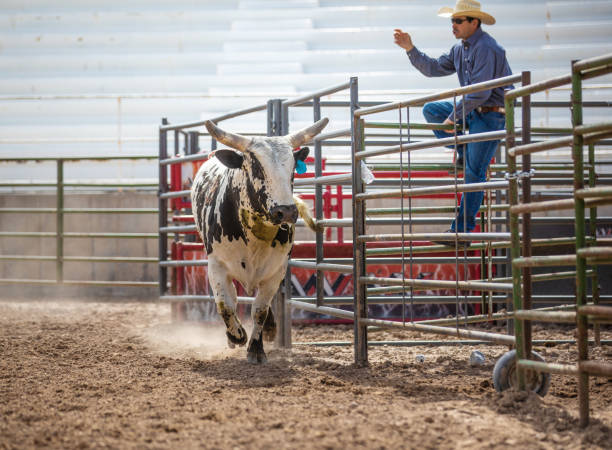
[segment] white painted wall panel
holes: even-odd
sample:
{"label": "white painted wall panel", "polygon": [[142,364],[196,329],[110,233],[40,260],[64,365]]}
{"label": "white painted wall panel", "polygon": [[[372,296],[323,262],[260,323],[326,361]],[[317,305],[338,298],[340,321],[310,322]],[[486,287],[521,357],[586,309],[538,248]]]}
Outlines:
{"label": "white painted wall panel", "polygon": [[[171,3],[159,0],[131,0],[127,2],[92,0],[3,0],[0,4],[0,155],[95,154],[156,153],[157,127],[163,115],[175,123],[196,120],[264,102],[267,98],[292,96],[347,81],[350,76],[358,76],[363,99],[381,98],[383,90],[392,100],[457,85],[455,76],[427,80],[412,68],[403,52],[392,44],[392,30],[397,27],[411,31],[416,45],[433,56],[447,51],[454,43],[448,20],[436,17],[438,5],[424,0],[295,0],[289,1],[267,0],[179,0]],[[568,73],[570,60],[612,52],[612,1],[517,1],[491,0],[482,2],[499,21],[494,27],[485,27],[506,49],[513,71],[531,70],[534,81]],[[534,112],[534,124],[568,124],[568,111]],[[237,128],[264,131],[262,116],[235,121]],[[585,92],[585,98],[609,98],[610,88]],[[24,176],[18,173],[0,166],[0,176]],[[569,98],[567,91],[549,94],[549,98]],[[341,128],[347,119],[333,111],[339,123],[333,128]],[[596,83],[612,83],[609,76]],[[140,171],[132,176],[145,176]]]}

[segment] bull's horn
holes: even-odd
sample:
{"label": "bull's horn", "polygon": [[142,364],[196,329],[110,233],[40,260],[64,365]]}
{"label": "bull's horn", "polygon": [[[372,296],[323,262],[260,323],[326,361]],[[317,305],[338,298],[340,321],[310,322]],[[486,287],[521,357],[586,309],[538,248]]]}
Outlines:
{"label": "bull's horn", "polygon": [[244,152],[248,147],[250,145],[251,139],[238,134],[227,132],[218,127],[211,121],[207,120],[204,124],[211,135],[213,137],[218,141],[230,147],[239,151]]}
{"label": "bull's horn", "polygon": [[315,136],[321,132],[324,127],[328,124],[329,120],[328,118],[323,118],[315,123],[308,127],[291,134],[287,136],[292,147],[293,148],[297,148],[308,142]]}

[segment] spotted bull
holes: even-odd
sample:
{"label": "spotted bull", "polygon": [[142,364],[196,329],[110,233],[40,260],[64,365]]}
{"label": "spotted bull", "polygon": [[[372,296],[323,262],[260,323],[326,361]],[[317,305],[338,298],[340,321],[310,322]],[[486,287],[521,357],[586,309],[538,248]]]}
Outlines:
{"label": "spotted bull", "polygon": [[236,314],[237,295],[233,280],[238,280],[250,296],[257,292],[252,308],[253,328],[247,349],[247,360],[252,363],[262,363],[266,361],[262,337],[272,341],[277,331],[270,304],[284,277],[293,243],[295,226],[298,214],[302,215],[312,229],[315,225],[305,204],[293,194],[294,169],[298,160],[304,160],[308,154],[308,148],[292,151],[315,137],[329,122],[325,118],[304,129],[284,137],[259,137],[249,138],[222,130],[210,121],[205,122],[207,129],[216,140],[232,148],[217,150],[212,158],[202,165],[195,177],[191,192],[195,223],[208,255],[208,275],[218,311],[225,323],[229,347],[247,344],[247,334]]}

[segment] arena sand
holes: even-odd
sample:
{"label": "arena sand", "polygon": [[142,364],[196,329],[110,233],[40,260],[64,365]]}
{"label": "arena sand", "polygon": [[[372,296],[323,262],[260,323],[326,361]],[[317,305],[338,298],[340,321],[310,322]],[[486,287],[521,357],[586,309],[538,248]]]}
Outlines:
{"label": "arena sand", "polygon": [[[563,449],[582,448],[612,448],[612,379],[591,378],[591,423],[585,431],[578,428],[576,379],[555,375],[547,397],[515,392],[496,393],[490,378],[495,360],[508,349],[497,346],[478,346],[486,358],[484,366],[469,367],[469,356],[474,347],[463,346],[421,347],[371,347],[369,368],[354,367],[352,347],[294,346],[291,351],[276,350],[267,344],[268,364],[259,367],[246,363],[245,348],[227,349],[222,327],[170,323],[170,305],[133,302],[22,301],[0,300],[0,448],[13,449],[44,448],[176,448],[330,449],[361,448],[391,449],[504,448]],[[293,342],[352,340],[350,326],[304,326],[293,329]],[[550,361],[569,362],[575,358],[575,346],[558,345],[536,349]],[[395,331],[378,333],[372,337],[379,340],[441,338]],[[535,337],[571,337],[571,332],[558,328],[551,331],[535,329]],[[593,359],[612,361],[612,346],[591,349]],[[607,327],[602,338],[612,339],[612,331]],[[424,362],[417,362],[415,355],[424,355]]]}

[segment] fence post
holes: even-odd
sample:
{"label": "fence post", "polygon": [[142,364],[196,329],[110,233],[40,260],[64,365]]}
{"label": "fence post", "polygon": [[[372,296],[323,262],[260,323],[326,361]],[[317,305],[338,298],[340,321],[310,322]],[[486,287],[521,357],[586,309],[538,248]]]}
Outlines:
{"label": "fence post", "polygon": [[[288,300],[291,296],[291,270],[288,266],[284,280],[281,284],[273,300],[272,310],[275,316],[277,325],[277,332],[275,340],[276,347],[283,348],[291,348],[291,308],[288,304]],[[267,136],[281,136],[283,128],[282,103],[282,99],[272,99],[267,102]]]}
{"label": "fence post", "polygon": [[199,146],[199,132],[195,131],[189,131],[188,134],[189,138],[188,150],[185,154],[194,154],[198,153],[200,149]]}
{"label": "fence post", "polygon": [[[585,201],[581,198],[574,197],[575,204],[576,264],[576,307],[584,306],[586,302],[586,258],[579,255],[579,250],[585,247]],[[575,60],[572,64],[572,124],[574,128],[583,124],[582,97],[582,73],[574,68]],[[578,375],[579,421],[580,427],[587,427],[589,420],[589,376],[587,372],[581,370]],[[584,188],[583,157],[583,135],[574,132],[573,149],[572,153],[574,165],[574,192]],[[588,324],[586,315],[578,314],[577,319],[577,338],[579,363],[588,360]]]}
{"label": "fence post", "polygon": [[[530,114],[531,102],[531,96],[527,95],[522,98],[522,145],[530,143],[531,135],[531,118]],[[522,274],[523,290],[522,294],[523,309],[532,309],[532,282],[531,280],[532,268],[525,265],[522,270]],[[531,213],[524,213],[522,217],[522,247],[523,257],[527,258],[532,256],[531,242]],[[525,354],[525,358],[530,359],[532,348],[532,321],[525,321],[523,329]],[[528,176],[522,180],[522,203],[531,203],[531,178]],[[522,171],[528,173],[531,169],[531,154],[526,154],[522,156]],[[531,82],[530,72],[523,71],[522,75],[521,86],[528,86]]]}
{"label": "fence post", "polygon": [[272,99],[267,102],[267,136],[281,136],[282,124],[281,109],[282,99]]}
{"label": "fence post", "polygon": [[280,131],[278,135],[283,136],[289,134],[289,105],[285,104],[281,102],[279,107],[281,108],[279,112],[280,116]]}
{"label": "fence post", "polygon": [[[158,258],[160,262],[167,260],[167,253],[168,249],[167,234],[160,230],[167,226],[168,219],[167,208],[168,200],[160,196],[168,191],[167,169],[166,165],[159,165],[158,214],[159,237],[158,246]],[[159,129],[159,162],[167,158],[167,131]],[[167,268],[159,264],[159,290],[160,296],[164,296],[167,288]],[[162,126],[168,124],[168,119],[162,118]]]}
{"label": "fence post", "polygon": [[[510,206],[517,205],[519,201],[517,170],[516,157],[509,155],[507,151],[515,146],[515,125],[514,100],[510,100],[506,97],[505,101],[506,119],[506,142],[507,160],[509,180],[508,197],[508,202]],[[511,239],[511,262],[520,257],[521,249],[519,231],[519,213],[514,213],[508,210]],[[513,310],[516,311],[522,309],[521,269],[511,263],[511,267],[513,290]],[[525,321],[515,317],[514,322],[515,343],[516,351],[516,361],[525,359],[524,336],[523,327]],[[517,385],[519,390],[525,390],[526,386],[525,371],[517,365],[516,367]]]}
{"label": "fence post", "polygon": [[[323,218],[323,200],[322,196],[323,188],[321,184],[315,184],[315,215],[317,222]],[[324,294],[324,272],[321,270],[316,270],[316,306],[322,306]],[[315,177],[322,177],[322,160],[321,141],[316,140],[314,144],[315,172]],[[323,262],[323,244],[324,232],[316,232],[315,238],[316,250],[316,263],[319,264]],[[315,122],[321,119],[321,112],[320,97],[313,98],[313,119]],[[332,198],[328,197],[330,203]]]}
{"label": "fence post", "polygon": [[365,200],[359,202],[355,200],[357,194],[364,192],[364,186],[361,177],[361,160],[357,161],[354,155],[358,152],[364,150],[364,120],[354,115],[354,111],[358,108],[358,86],[356,77],[351,77],[350,83],[351,105],[351,159],[352,163],[353,223],[353,260],[354,312],[355,316],[354,325],[354,333],[355,365],[360,366],[366,366],[368,362],[367,333],[367,325],[361,323],[360,319],[367,318],[367,300],[366,285],[359,282],[361,277],[366,275],[365,253],[367,247],[365,242],[358,243],[358,236],[365,234]]}
{"label": "fence post", "polygon": [[57,159],[57,175],[56,208],[56,282],[61,285],[64,279],[63,274],[63,261],[64,221],[64,174],[63,176],[64,163],[64,159]]}

